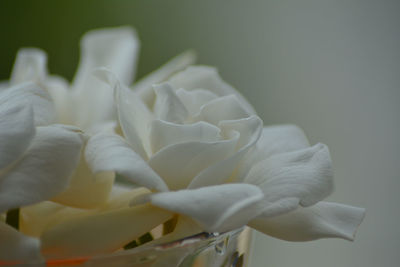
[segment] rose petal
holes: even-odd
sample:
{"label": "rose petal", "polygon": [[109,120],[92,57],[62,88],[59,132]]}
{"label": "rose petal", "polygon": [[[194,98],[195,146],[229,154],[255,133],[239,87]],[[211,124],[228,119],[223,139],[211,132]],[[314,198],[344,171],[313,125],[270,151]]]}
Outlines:
{"label": "rose petal", "polygon": [[58,125],[43,127],[37,127],[37,131],[36,135],[32,141],[30,147],[22,158],[3,174],[0,178],[0,213],[12,208],[35,203],[41,201],[48,199],[60,193],[67,188],[70,177],[78,163],[81,147],[83,142],[81,133],[77,132],[76,128],[69,127],[69,128]]}
{"label": "rose petal", "polygon": [[154,113],[156,118],[166,121],[174,123],[182,123],[187,119],[188,113],[185,107],[175,93],[171,86],[167,83],[162,83],[164,84],[154,85],[153,87],[156,94],[156,101],[154,107]]}
{"label": "rose petal", "polygon": [[74,78],[73,86],[77,88],[85,87],[86,91],[87,83],[93,81],[91,74],[94,68],[105,67],[109,69],[119,77],[124,84],[130,84],[134,76],[139,49],[139,41],[134,29],[129,27],[118,27],[116,28],[112,28],[88,31],[82,38],[81,43],[81,58],[77,72]]}
{"label": "rose petal", "polygon": [[193,117],[194,121],[206,121],[215,125],[218,125],[219,122],[225,120],[236,120],[246,118],[250,116],[250,115],[244,108],[238,100],[237,96],[233,95],[227,95],[229,96],[224,96],[213,100],[207,103],[201,107],[200,112]]}
{"label": "rose petal", "polygon": [[190,91],[181,88],[176,91],[176,94],[184,105],[189,113],[189,115],[193,117],[195,115],[200,112],[201,107],[207,103],[219,97],[215,94],[207,90],[201,89],[197,89]]}
{"label": "rose petal", "polygon": [[134,84],[133,89],[142,99],[150,108],[153,104],[155,96],[154,91],[152,87],[153,84],[157,84],[163,82],[173,74],[184,69],[188,66],[193,64],[196,60],[196,56],[195,52],[188,50],[170,60],[158,69],[152,72],[144,77]]}
{"label": "rose petal", "polygon": [[206,89],[211,91],[219,96],[224,96],[233,94],[237,97],[239,101],[243,106],[247,113],[252,114],[257,114],[253,108],[242,95],[231,86],[221,79],[216,69],[212,67],[206,66],[191,66],[186,69],[176,74],[169,79],[169,81],[176,89],[183,88],[186,90],[201,89]]}
{"label": "rose petal", "polygon": [[39,262],[43,259],[40,254],[40,242],[38,239],[26,236],[16,230],[8,225],[0,221],[0,265],[4,265],[4,261],[23,262]]}
{"label": "rose petal", "polygon": [[356,230],[363,219],[365,214],[365,209],[335,203],[325,202],[320,202],[310,207],[301,208],[283,215],[272,218],[266,218],[260,217],[250,221],[249,226],[268,235],[281,239],[291,241],[308,241],[317,239],[330,237],[341,238],[352,241],[354,239]]}
{"label": "rose petal", "polygon": [[303,131],[298,127],[294,125],[279,125],[275,126],[264,127],[262,134],[255,147],[252,151],[247,154],[242,163],[239,170],[239,179],[243,180],[246,175],[253,165],[266,158],[280,153],[289,152],[309,147],[309,143]]}
{"label": "rose petal", "polygon": [[[263,190],[265,197],[265,205],[264,209],[268,210],[269,206],[276,202],[289,198],[297,198],[301,206],[310,206],[325,198],[332,192],[333,188],[331,161],[327,146],[322,144],[318,144],[312,147],[296,151],[278,154],[261,161],[252,167],[244,181],[245,183],[249,183],[257,185]],[[274,207],[274,213],[278,211]]]}
{"label": "rose petal", "polygon": [[35,134],[35,130],[33,116],[33,111],[31,107],[18,105],[14,107],[6,105],[0,105],[0,142],[1,146],[0,153],[0,170],[4,168],[19,158],[28,147]]}
{"label": "rose petal", "polygon": [[42,253],[47,258],[64,258],[90,256],[103,253],[110,253],[122,247],[131,241],[139,237],[170,218],[173,215],[169,212],[150,205],[143,205],[129,208],[123,208],[116,210],[91,214],[87,216],[82,216],[61,222],[53,227],[46,230],[41,236],[42,246]]}
{"label": "rose petal", "polygon": [[260,136],[262,129],[262,125],[263,123],[259,117],[253,115],[252,117],[234,121],[224,121],[220,123],[220,127],[225,132],[231,132],[241,133],[237,143],[237,152],[221,161],[217,161],[213,165],[199,173],[191,182],[188,187],[191,188],[197,188],[210,185],[216,185],[228,180],[244,155],[255,145]]}
{"label": "rose petal", "polygon": [[120,136],[107,134],[97,134],[89,139],[85,152],[85,156],[88,163],[94,173],[97,173],[105,171],[114,171],[118,173],[135,184],[159,191],[167,191],[168,189],[165,183],[149,166],[138,154],[134,152],[124,140]]}
{"label": "rose petal", "polygon": [[161,149],[169,145],[188,142],[213,142],[221,140],[220,129],[214,125],[204,122],[199,122],[192,124],[176,124],[164,121],[158,120],[154,120],[151,125],[150,134],[150,141],[153,154],[157,152]]}
{"label": "rose petal", "polygon": [[197,174],[201,171],[233,154],[239,137],[238,132],[229,139],[213,142],[190,142],[182,143],[166,146],[151,157],[148,164],[164,179],[170,189],[173,190],[185,188]]}
{"label": "rose petal", "polygon": [[256,186],[245,184],[223,184],[225,185],[212,186],[190,190],[183,190],[172,192],[157,193],[149,196],[152,204],[159,207],[178,213],[186,215],[194,219],[205,231],[214,232],[220,232],[234,229],[244,225],[250,220],[260,213],[251,207],[263,198],[263,192]]}
{"label": "rose petal", "polygon": [[0,91],[0,105],[5,109],[18,105],[25,106],[29,105],[33,107],[35,124],[37,126],[47,125],[55,121],[55,116],[54,107],[50,95],[44,90],[34,83],[29,82],[16,85],[4,90]]}
{"label": "rose petal", "polygon": [[43,50],[35,48],[23,48],[18,51],[16,58],[11,75],[10,82],[13,85],[26,82],[34,82],[38,84],[42,84],[47,76],[47,55]]}
{"label": "rose petal", "polygon": [[125,137],[136,153],[138,153],[143,159],[147,159],[151,151],[149,140],[149,125],[153,116],[145,104],[144,104],[136,93],[121,84],[118,79],[113,73],[106,69],[100,68],[102,69],[97,69],[95,73],[97,77],[114,89],[114,100],[117,106],[118,113],[118,117],[123,133]]}
{"label": "rose petal", "polygon": [[93,70],[100,67],[105,67],[110,70],[126,84],[130,84],[134,74],[139,46],[139,42],[135,32],[131,27],[120,27],[90,31],[83,36],[81,43],[81,58],[79,66],[72,85],[73,90],[72,94],[75,111],[75,125],[79,126],[88,132],[96,133],[97,124],[103,123],[106,121],[115,120],[115,106],[112,100],[112,91],[104,84],[93,75]]}

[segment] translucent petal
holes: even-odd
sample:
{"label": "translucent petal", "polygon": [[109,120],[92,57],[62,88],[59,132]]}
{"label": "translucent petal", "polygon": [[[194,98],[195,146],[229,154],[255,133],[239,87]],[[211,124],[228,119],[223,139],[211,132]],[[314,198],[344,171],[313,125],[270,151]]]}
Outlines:
{"label": "translucent petal", "polygon": [[291,241],[308,241],[323,238],[341,238],[352,241],[354,239],[356,230],[364,218],[365,213],[365,209],[350,206],[336,203],[324,202],[320,202],[310,207],[304,208],[298,208],[297,210],[272,218],[265,218],[261,216],[249,222],[249,226],[268,235],[281,239]]}
{"label": "translucent petal", "polygon": [[139,206],[92,214],[71,219],[58,224],[53,227],[46,230],[41,236],[42,246],[41,250],[44,256],[48,258],[60,258],[89,256],[104,253],[110,253],[122,247],[170,218],[173,215],[169,212],[150,205]]}

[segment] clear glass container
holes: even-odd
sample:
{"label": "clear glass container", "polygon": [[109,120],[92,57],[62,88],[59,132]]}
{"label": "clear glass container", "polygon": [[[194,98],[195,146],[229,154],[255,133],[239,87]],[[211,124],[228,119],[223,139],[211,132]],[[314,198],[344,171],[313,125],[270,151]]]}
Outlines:
{"label": "clear glass container", "polygon": [[243,227],[232,231],[220,234],[216,233],[202,233],[167,243],[163,244],[148,246],[145,245],[132,249],[118,251],[111,254],[97,256],[89,258],[83,258],[63,260],[54,260],[43,263],[10,265],[13,266],[59,266],[69,267],[74,266],[97,267],[161,267],[172,267],[176,266],[185,267],[239,267],[248,265],[249,251],[251,239],[251,230],[247,227]]}

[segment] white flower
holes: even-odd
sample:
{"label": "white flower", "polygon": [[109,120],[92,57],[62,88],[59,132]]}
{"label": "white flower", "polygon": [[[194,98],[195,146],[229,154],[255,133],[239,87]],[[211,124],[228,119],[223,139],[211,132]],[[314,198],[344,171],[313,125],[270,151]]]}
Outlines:
{"label": "white flower", "polygon": [[[76,125],[92,135],[84,145],[85,160],[81,161],[66,190],[62,193],[48,198],[59,203],[46,201],[21,209],[21,232],[41,239],[41,253],[47,258],[87,256],[115,251],[179,213],[175,231],[155,242],[162,242],[203,231],[227,231],[246,224],[264,233],[283,239],[297,241],[311,240],[326,237],[338,237],[352,240],[356,229],[365,214],[363,209],[323,201],[333,190],[331,160],[327,146],[322,144],[310,146],[304,134],[298,127],[290,125],[265,127],[253,108],[234,88],[222,80],[214,68],[203,66],[186,67],[195,61],[190,51],[176,58],[129,88],[133,75],[139,44],[134,32],[127,27],[89,32],[82,40],[82,59],[72,86],[57,77],[47,75],[44,53],[36,50],[23,50],[18,57],[10,84],[32,81],[46,89],[54,100],[58,122]],[[114,183],[114,171],[139,188],[135,189],[120,187]],[[102,82],[92,76],[94,69]],[[17,241],[22,236],[19,232],[15,232]]]}
{"label": "white flower", "polygon": [[[68,187],[70,177],[78,162],[83,139],[80,132],[76,128],[59,125],[40,126],[52,123],[52,104],[47,93],[33,83],[24,83],[7,88],[0,89],[0,179],[0,214],[12,209],[40,202],[51,198],[63,191]],[[0,221],[0,260],[35,260],[40,259],[40,244],[39,240],[25,236],[4,223]]]}

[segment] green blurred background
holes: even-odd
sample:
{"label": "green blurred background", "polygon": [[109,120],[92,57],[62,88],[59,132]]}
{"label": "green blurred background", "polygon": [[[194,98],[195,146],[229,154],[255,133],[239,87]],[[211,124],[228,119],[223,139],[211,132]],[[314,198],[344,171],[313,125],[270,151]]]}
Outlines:
{"label": "green blurred background", "polygon": [[334,162],[336,190],[329,200],[367,207],[367,216],[354,243],[338,240],[324,240],[300,244],[281,241],[256,234],[252,266],[297,267],[322,266],[326,267],[347,266],[361,267],[398,266],[400,259],[400,208],[400,77],[400,4],[398,0],[285,0],[167,1],[163,0],[131,1],[126,0],[20,1],[0,0],[0,79],[8,79],[16,51],[23,46],[36,46],[48,51],[50,72],[72,79],[79,57],[79,38],[86,31],[95,28],[122,25],[133,25],[137,30],[142,43],[138,72],[139,78],[186,49],[193,48],[198,52],[200,63],[217,66],[223,77],[242,92],[255,107],[265,124],[280,123],[296,123],[305,130],[312,143],[321,141],[329,145]]}

